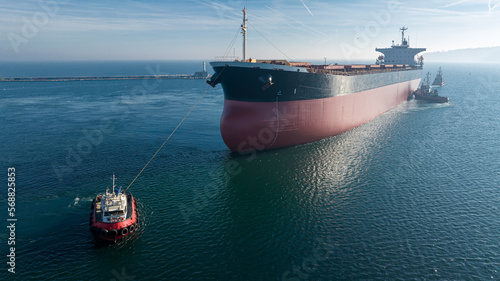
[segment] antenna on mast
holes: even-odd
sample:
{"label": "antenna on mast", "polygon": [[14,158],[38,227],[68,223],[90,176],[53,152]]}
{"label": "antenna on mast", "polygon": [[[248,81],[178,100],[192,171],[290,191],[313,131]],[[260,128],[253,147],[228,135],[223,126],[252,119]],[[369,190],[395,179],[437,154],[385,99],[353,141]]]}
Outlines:
{"label": "antenna on mast", "polygon": [[407,30],[408,30],[408,28],[403,26],[401,29],[400,27],[400,29],[402,33],[402,38],[401,45],[405,45],[404,35],[404,31]]}
{"label": "antenna on mast", "polygon": [[242,27],[243,41],[243,61],[247,61],[246,60],[247,51],[246,53],[247,42],[246,36],[247,34],[247,28],[246,7],[244,7],[243,12],[243,22],[241,26]]}

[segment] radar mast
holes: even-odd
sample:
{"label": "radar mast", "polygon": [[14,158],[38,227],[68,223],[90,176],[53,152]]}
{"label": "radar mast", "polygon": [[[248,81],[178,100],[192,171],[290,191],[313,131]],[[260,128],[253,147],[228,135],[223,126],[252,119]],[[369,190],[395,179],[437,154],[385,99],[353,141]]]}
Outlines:
{"label": "radar mast", "polygon": [[404,33],[407,29],[408,31],[408,28],[404,26],[401,28],[400,29],[402,33],[402,37],[401,46],[407,45],[407,43],[404,37]]}
{"label": "radar mast", "polygon": [[244,7],[243,12],[243,22],[241,26],[242,27],[243,41],[243,61],[246,61],[246,57],[247,53],[246,49],[247,45],[247,37],[246,39],[247,31],[247,20],[246,15],[247,15],[246,11],[246,7]]}

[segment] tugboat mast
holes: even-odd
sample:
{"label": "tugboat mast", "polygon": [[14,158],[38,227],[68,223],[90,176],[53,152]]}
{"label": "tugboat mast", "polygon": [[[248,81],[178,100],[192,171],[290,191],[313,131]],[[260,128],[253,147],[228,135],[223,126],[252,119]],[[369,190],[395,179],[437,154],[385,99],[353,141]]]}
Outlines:
{"label": "tugboat mast", "polygon": [[247,53],[246,49],[247,45],[247,37],[246,39],[247,31],[247,24],[246,11],[246,7],[244,7],[243,12],[243,22],[241,26],[242,27],[243,41],[243,61],[246,61],[246,57]]}
{"label": "tugboat mast", "polygon": [[430,86],[430,72],[427,72],[425,81],[428,86]]}

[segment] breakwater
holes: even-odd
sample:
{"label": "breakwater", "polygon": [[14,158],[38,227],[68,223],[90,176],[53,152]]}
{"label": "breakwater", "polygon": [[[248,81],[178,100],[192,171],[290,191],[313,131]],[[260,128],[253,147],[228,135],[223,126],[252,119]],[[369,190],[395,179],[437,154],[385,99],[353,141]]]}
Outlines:
{"label": "breakwater", "polygon": [[133,80],[156,79],[206,79],[211,76],[205,72],[198,73],[198,72],[194,74],[183,74],[161,75],[136,75],[114,76],[80,76],[58,77],[0,77],[0,82],[26,82],[61,81],[88,81],[111,80]]}

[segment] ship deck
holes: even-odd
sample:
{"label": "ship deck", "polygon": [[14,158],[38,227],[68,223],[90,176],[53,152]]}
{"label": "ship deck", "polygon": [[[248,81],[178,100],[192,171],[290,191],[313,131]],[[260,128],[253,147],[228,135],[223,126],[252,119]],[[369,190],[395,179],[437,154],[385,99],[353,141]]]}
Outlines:
{"label": "ship deck", "polygon": [[343,75],[348,76],[388,72],[401,71],[420,69],[421,68],[417,68],[408,66],[401,65],[403,66],[371,65],[333,65],[341,67],[332,69],[326,68],[330,65],[322,66],[324,65],[315,65],[310,68],[306,69],[311,73],[316,73],[336,75]]}
{"label": "ship deck", "polygon": [[312,73],[328,74],[337,75],[344,75],[348,76],[353,75],[358,75],[376,73],[421,69],[421,66],[413,66],[401,64],[332,64],[327,64],[315,65],[308,62],[290,62],[286,60],[256,60],[256,62],[263,63],[278,65],[284,65],[296,67],[302,67],[307,69],[307,72]]}
{"label": "ship deck", "polygon": [[[422,69],[422,65],[416,65],[414,66],[402,64],[313,64],[309,62],[291,62],[287,60],[268,60],[250,59],[246,61],[242,61],[234,60],[233,63],[245,63],[256,64],[251,68],[264,68],[263,66],[267,65],[270,67],[265,67],[266,69],[281,70],[289,69],[293,71],[299,68],[301,72],[337,75],[350,76],[368,74],[389,72]],[[218,62],[224,61],[222,60]]]}
{"label": "ship deck", "polygon": [[[101,198],[103,197],[98,196],[96,199],[95,204],[95,208],[94,213],[95,211],[95,217],[97,222],[103,222],[103,218],[102,203]],[[130,219],[132,217],[133,209],[132,202],[133,202],[131,194],[127,193],[127,209],[126,220]]]}

